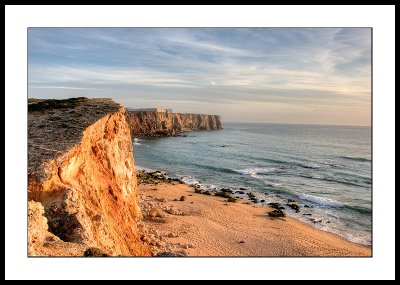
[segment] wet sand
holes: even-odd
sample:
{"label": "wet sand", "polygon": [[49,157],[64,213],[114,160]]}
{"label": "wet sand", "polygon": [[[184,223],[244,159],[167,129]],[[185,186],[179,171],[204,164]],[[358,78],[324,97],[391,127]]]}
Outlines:
{"label": "wet sand", "polygon": [[[169,249],[174,252],[181,252],[190,256],[371,256],[371,247],[350,242],[334,234],[322,231],[291,217],[279,218],[270,218],[267,213],[273,209],[251,203],[243,200],[237,203],[228,203],[225,198],[195,193],[193,187],[183,184],[175,184],[159,183],[158,185],[140,184],[139,187],[142,203],[145,207],[144,215],[147,216],[149,208],[170,208],[177,212],[172,214],[161,211],[165,217],[144,220],[145,227],[152,232],[162,236],[163,243],[169,244]],[[181,196],[185,196],[185,201],[179,201]]]}

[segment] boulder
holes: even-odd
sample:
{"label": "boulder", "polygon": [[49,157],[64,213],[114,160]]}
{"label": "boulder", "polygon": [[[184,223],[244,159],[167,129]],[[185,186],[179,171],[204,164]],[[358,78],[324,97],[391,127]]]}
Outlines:
{"label": "boulder", "polygon": [[268,215],[271,217],[284,217],[287,215],[280,209],[275,209],[275,210],[268,212]]}
{"label": "boulder", "polygon": [[269,203],[267,204],[272,208],[276,209],[280,209],[283,210],[284,208],[280,203],[274,202]]}
{"label": "boulder", "polygon": [[89,247],[91,248],[86,249],[83,254],[84,257],[104,257],[111,256],[109,255],[98,248],[94,247]]}
{"label": "boulder", "polygon": [[158,217],[162,218],[166,216],[165,215],[164,213],[161,209],[154,207],[152,208],[151,208],[148,214],[148,216],[153,218]]}
{"label": "boulder", "polygon": [[300,209],[298,205],[293,203],[291,204],[287,203],[289,204],[286,204],[287,206],[296,211],[296,213],[300,212]]}

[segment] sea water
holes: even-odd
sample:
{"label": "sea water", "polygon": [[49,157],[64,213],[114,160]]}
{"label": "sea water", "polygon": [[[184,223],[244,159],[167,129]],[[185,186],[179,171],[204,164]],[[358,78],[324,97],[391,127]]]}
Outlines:
{"label": "sea water", "polygon": [[[372,211],[371,195],[372,191],[371,166],[371,127],[346,126],[223,123],[224,130],[190,132],[182,137],[169,137],[153,139],[134,139],[134,153],[136,169],[162,170],[172,177],[178,177],[189,184],[199,184],[203,189],[215,190],[226,188],[237,191],[241,188],[256,195],[259,201],[266,200],[260,204],[266,205],[270,202],[281,202],[286,208],[287,214],[323,230],[335,233],[353,242],[371,245]],[[295,200],[300,207],[299,214],[285,205],[289,199]],[[238,194],[244,198],[248,196]]]}

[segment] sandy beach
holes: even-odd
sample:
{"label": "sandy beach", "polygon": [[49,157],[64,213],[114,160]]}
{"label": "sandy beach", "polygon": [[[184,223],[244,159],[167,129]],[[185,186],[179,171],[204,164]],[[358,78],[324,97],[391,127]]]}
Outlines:
{"label": "sandy beach", "polygon": [[[195,193],[194,188],[185,184],[173,183],[143,184],[139,185],[142,210],[145,216],[144,225],[146,232],[154,239],[150,242],[158,252],[168,251],[181,253],[190,256],[371,256],[371,247],[365,246],[350,242],[336,235],[316,229],[312,226],[290,217],[280,218],[271,218],[266,214],[273,209],[262,206],[251,204],[244,200],[234,203],[228,203],[226,198]],[[185,201],[179,201],[183,195]]]}

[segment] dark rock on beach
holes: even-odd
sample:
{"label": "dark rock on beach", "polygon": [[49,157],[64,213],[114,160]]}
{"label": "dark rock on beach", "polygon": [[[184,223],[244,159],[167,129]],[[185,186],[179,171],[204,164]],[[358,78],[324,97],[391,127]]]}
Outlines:
{"label": "dark rock on beach", "polygon": [[235,203],[240,199],[232,197],[231,197],[229,198],[228,198],[227,202],[230,202]]}
{"label": "dark rock on beach", "polygon": [[225,188],[222,188],[220,191],[228,193],[233,193],[233,191],[229,189]]}
{"label": "dark rock on beach", "polygon": [[286,204],[287,206],[296,211],[296,213],[300,212],[300,209],[298,205],[293,203],[291,204],[287,203],[289,204]]}
{"label": "dark rock on beach", "polygon": [[248,192],[247,195],[250,199],[255,198],[257,197],[251,192]]}
{"label": "dark rock on beach", "polygon": [[181,252],[176,252],[178,253],[172,252],[160,252],[155,256],[160,257],[183,257],[188,255]]}
{"label": "dark rock on beach", "polygon": [[275,209],[275,210],[268,212],[268,215],[271,217],[285,217],[286,215],[283,211],[279,209]]}
{"label": "dark rock on beach", "polygon": [[109,256],[109,255],[98,248],[94,247],[89,247],[91,248],[86,249],[83,255],[85,257],[105,257]]}
{"label": "dark rock on beach", "polygon": [[220,191],[222,192],[217,192],[216,191],[215,196],[218,196],[226,198],[232,198],[232,195],[226,192],[224,192]]}
{"label": "dark rock on beach", "polygon": [[279,210],[283,210],[284,208],[280,203],[274,202],[269,203],[267,204],[272,208]]}

